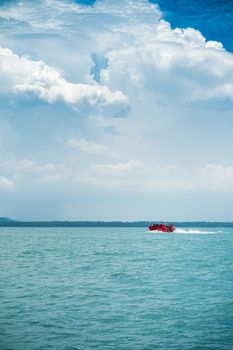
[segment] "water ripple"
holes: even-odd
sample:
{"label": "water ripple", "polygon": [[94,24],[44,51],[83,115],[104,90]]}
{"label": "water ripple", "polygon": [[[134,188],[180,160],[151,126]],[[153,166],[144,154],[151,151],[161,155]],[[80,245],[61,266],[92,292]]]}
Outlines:
{"label": "water ripple", "polygon": [[36,229],[7,228],[1,230],[0,279],[0,297],[1,303],[0,326],[0,350],[41,350],[45,349],[64,350],[84,350],[95,349],[103,350],[196,349],[232,349],[233,303],[232,295],[233,285],[232,269],[233,265],[232,247],[233,231],[213,230],[213,234],[195,234],[195,228],[188,234],[176,234],[166,235],[149,233],[146,229],[127,228],[101,229],[64,228]]}

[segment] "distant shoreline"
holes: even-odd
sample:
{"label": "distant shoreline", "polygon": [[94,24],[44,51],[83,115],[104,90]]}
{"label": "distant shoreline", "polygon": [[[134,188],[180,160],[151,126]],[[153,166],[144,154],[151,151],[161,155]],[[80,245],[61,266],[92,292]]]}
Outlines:
{"label": "distant shoreline", "polygon": [[[0,221],[0,227],[146,227],[153,223],[165,223],[165,221],[137,221],[133,222],[121,221],[15,221],[9,219],[9,221],[3,220],[5,221]],[[182,222],[175,222],[171,222],[177,227],[200,227],[198,228],[205,227],[233,227],[233,222],[210,222],[204,221]]]}

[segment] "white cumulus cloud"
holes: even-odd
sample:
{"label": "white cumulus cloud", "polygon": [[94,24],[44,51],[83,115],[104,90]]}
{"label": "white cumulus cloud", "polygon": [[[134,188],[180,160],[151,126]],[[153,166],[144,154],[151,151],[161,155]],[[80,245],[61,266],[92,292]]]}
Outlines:
{"label": "white cumulus cloud", "polygon": [[233,102],[233,56],[231,53],[224,51],[221,43],[211,41],[207,41],[199,31],[192,28],[183,29],[177,28],[173,30],[168,22],[161,20],[156,22],[151,26],[130,26],[130,38],[128,38],[128,28],[121,29],[122,40],[125,40],[125,45],[113,48],[106,55],[108,59],[108,68],[101,71],[101,79],[102,83],[112,88],[123,86],[123,91],[127,93],[130,97],[134,95],[136,90],[137,97],[142,97],[147,91],[156,102],[155,97],[161,98],[167,103],[189,103],[202,102],[216,100],[220,106],[223,101]]}
{"label": "white cumulus cloud", "polygon": [[0,189],[9,189],[14,187],[14,182],[3,176],[0,176]]}
{"label": "white cumulus cloud", "polygon": [[[199,213],[203,215],[198,203],[192,204],[196,193],[224,196],[223,204],[233,188],[232,159],[233,55],[225,50],[221,43],[208,40],[195,28],[172,28],[168,22],[163,20],[158,7],[145,0],[97,0],[92,7],[68,0],[47,0],[35,1],[19,0],[0,7],[0,74],[0,153],[1,167],[0,188],[15,188],[22,195],[28,190],[33,198],[36,192],[40,198],[43,189],[55,207],[57,203],[54,194],[61,194],[61,204],[65,193],[69,193],[67,200],[75,213],[70,194],[80,201],[80,208],[84,208],[83,203],[88,203],[87,215],[89,215],[89,202],[96,203],[101,192],[108,195],[108,203],[100,202],[103,213],[109,209],[109,200],[115,203],[115,194],[125,199],[125,203],[129,203],[128,188],[133,194],[139,194],[132,206],[137,205],[146,212],[149,197],[156,205],[157,198],[172,197],[178,199],[177,192],[184,196],[180,211],[181,218],[186,207]],[[170,205],[170,214],[174,213],[174,205]],[[31,206],[25,202],[25,213]],[[45,203],[45,210],[54,207]],[[231,214],[230,206],[226,205],[230,218]],[[119,207],[119,218],[124,210]],[[125,115],[129,118],[111,118]],[[141,204],[142,193],[146,200]],[[167,215],[167,201],[164,209]]]}
{"label": "white cumulus cloud", "polygon": [[232,190],[233,188],[233,166],[228,166],[221,164],[209,164],[204,167],[200,169],[200,175],[202,180],[203,186],[203,187],[213,189],[227,189]]}
{"label": "white cumulus cloud", "polygon": [[126,108],[127,98],[120,91],[112,92],[106,87],[95,84],[92,85],[88,84],[71,83],[67,82],[57,70],[49,66],[42,61],[33,61],[25,57],[19,56],[7,48],[0,47],[0,81],[1,79],[0,89],[0,93],[28,94],[33,94],[40,99],[52,104],[56,102],[63,102],[77,109],[89,107],[102,112],[106,108],[110,114],[118,113]]}
{"label": "white cumulus cloud", "polygon": [[67,141],[67,145],[73,149],[76,150],[80,151],[87,154],[99,156],[106,156],[115,157],[117,156],[116,152],[112,151],[110,147],[107,145],[99,143],[89,140],[82,138],[71,138]]}
{"label": "white cumulus cloud", "polygon": [[[182,169],[172,166],[164,166],[164,167],[148,165],[137,159],[131,159],[127,161],[119,163],[98,164],[94,164],[90,166],[88,173],[83,180],[95,186],[118,188],[124,188],[133,189],[136,191],[143,192],[163,190],[167,191],[169,190],[186,189],[191,187],[192,185],[182,173]],[[185,179],[186,182],[182,181]]]}

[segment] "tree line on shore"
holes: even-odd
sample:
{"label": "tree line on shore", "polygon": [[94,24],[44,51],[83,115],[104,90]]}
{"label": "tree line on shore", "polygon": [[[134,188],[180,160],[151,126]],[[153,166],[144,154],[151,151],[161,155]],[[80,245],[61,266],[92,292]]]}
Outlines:
{"label": "tree line on shore", "polygon": [[[146,227],[154,223],[169,223],[167,222],[154,220],[156,221],[19,221],[8,218],[0,218],[0,227]],[[171,222],[177,227],[233,227],[233,222],[220,222],[198,221],[180,221],[178,222]]]}

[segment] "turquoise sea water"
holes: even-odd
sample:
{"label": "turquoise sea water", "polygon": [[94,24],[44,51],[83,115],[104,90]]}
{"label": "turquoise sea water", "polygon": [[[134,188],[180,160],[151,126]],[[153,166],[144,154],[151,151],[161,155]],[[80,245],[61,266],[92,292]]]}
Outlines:
{"label": "turquoise sea water", "polygon": [[117,349],[121,350],[178,349],[233,349],[233,230],[221,228],[195,229],[181,229],[173,234],[163,234],[151,233],[145,228],[0,228],[0,350],[20,350],[49,349],[60,350]]}

